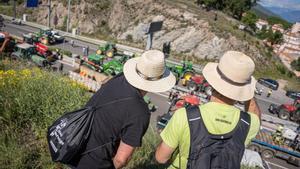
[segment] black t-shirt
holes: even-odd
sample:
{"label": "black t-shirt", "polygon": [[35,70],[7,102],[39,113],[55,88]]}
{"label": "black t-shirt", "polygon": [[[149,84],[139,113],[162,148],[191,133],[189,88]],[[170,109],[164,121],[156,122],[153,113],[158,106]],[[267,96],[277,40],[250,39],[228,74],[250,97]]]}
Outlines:
{"label": "black t-shirt", "polygon": [[96,92],[92,98],[88,101],[87,106],[95,106],[108,103],[112,101],[121,100],[107,105],[97,110],[95,113],[91,134],[87,144],[86,150],[92,149],[100,145],[105,145],[92,152],[82,156],[79,161],[76,168],[79,169],[92,169],[113,168],[112,157],[115,155],[121,139],[125,143],[133,147],[140,147],[142,142],[142,138],[146,131],[149,125],[150,113],[148,107],[139,91],[128,83],[123,74],[120,74],[112,79],[102,86],[100,90]]}

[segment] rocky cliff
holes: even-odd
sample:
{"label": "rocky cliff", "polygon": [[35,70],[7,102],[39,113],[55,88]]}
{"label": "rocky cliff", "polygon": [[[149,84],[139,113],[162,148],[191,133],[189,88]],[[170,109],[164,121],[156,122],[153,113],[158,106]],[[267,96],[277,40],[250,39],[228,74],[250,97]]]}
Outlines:
{"label": "rocky cliff", "polygon": [[[256,60],[261,60],[262,56],[255,45],[250,45],[246,40],[241,40],[230,33],[227,33],[227,36],[221,36],[213,31],[213,27],[206,18],[197,13],[190,12],[187,6],[183,6],[173,5],[167,0],[105,0],[98,1],[94,0],[73,0],[71,8],[71,27],[79,28],[80,32],[88,34],[100,33],[108,34],[112,37],[118,40],[130,41],[132,43],[141,44],[145,44],[146,39],[145,30],[151,21],[164,21],[163,30],[155,34],[153,47],[161,50],[163,42],[171,42],[172,50],[176,53],[189,55],[201,59],[218,59],[226,50],[236,50],[244,52]],[[67,1],[52,1],[52,19],[56,15],[58,19],[57,27],[65,27],[67,12]],[[37,16],[36,20],[40,23],[46,24],[47,20],[47,13],[44,7],[33,12],[32,16]],[[223,17],[222,19],[227,19]]]}

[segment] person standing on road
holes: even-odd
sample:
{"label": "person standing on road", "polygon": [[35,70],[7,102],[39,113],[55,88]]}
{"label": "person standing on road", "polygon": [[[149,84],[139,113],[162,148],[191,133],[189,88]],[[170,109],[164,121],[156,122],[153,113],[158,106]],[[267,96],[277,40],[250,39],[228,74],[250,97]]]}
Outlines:
{"label": "person standing on road", "polygon": [[268,93],[267,94],[268,99],[270,97],[272,93],[272,89],[269,89]]}
{"label": "person standing on road", "polygon": [[124,167],[130,159],[136,147],[140,147],[142,144],[142,138],[148,128],[150,116],[148,107],[143,98],[147,92],[165,92],[172,88],[175,84],[175,77],[165,66],[164,54],[157,50],[150,50],[143,53],[141,57],[133,58],[127,61],[124,65],[123,73],[116,76],[101,87],[88,102],[86,106],[95,106],[113,102],[113,103],[96,110],[93,124],[90,136],[85,150],[90,150],[100,145],[104,145],[102,147],[82,156],[76,161],[74,165],[76,169],[118,169]]}
{"label": "person standing on road", "polygon": [[[198,168],[204,169],[217,168],[240,168],[240,164],[245,147],[249,143],[251,139],[255,137],[260,127],[260,112],[254,100],[254,93],[256,81],[252,75],[254,71],[255,65],[251,58],[240,52],[232,51],[227,51],[220,59],[219,63],[209,63],[204,67],[203,72],[204,77],[213,88],[211,99],[208,103],[198,106],[191,106],[186,108],[182,108],[176,111],[164,129],[161,133],[162,142],[158,146],[155,154],[156,160],[160,163],[165,163],[171,159],[169,169],[179,168],[183,169],[187,168],[191,169]],[[246,110],[254,113],[249,113],[243,112],[233,106],[237,101],[241,101],[246,102]]]}

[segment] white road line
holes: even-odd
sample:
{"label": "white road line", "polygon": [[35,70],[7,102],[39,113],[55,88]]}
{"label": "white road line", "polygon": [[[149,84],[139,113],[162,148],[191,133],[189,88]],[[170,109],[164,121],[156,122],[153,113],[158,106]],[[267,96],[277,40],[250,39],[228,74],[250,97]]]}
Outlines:
{"label": "white road line", "polygon": [[284,169],[290,169],[285,167],[284,167],[274,163],[266,161],[267,164],[270,164],[277,167]]}

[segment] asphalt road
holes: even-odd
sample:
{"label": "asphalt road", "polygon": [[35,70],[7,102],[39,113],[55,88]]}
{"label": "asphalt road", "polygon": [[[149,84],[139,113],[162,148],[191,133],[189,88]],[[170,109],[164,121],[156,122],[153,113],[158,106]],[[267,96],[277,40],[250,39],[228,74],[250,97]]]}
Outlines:
{"label": "asphalt road", "polygon": [[[256,96],[257,102],[263,114],[268,114],[274,116],[268,112],[268,108],[271,103],[275,104],[292,103],[292,100],[285,96],[285,92],[281,88],[277,91],[273,91],[271,97],[267,98],[266,95],[269,89],[258,84],[257,87],[259,88],[263,88],[263,92],[261,96]],[[70,38],[66,38],[66,42],[64,43],[53,45],[53,47],[57,47],[62,49],[71,51],[75,54],[82,55],[83,53],[82,48],[88,46],[89,46],[89,53],[93,53],[97,50],[97,45],[87,43],[76,40],[74,42],[75,46],[72,46],[70,42],[71,40]],[[148,95],[150,96],[153,103],[158,106],[157,111],[152,114],[151,119],[152,124],[155,124],[158,115],[162,115],[167,111],[169,107],[169,103],[167,101],[167,93],[157,94],[149,93]],[[12,24],[5,22],[6,26],[2,29],[16,36],[22,37],[22,33],[26,33],[35,32],[39,30],[25,25],[20,25],[22,26]],[[298,168],[288,164],[284,161],[279,159],[271,159],[273,160],[268,160],[269,164],[272,169],[295,169]],[[67,70],[72,70],[72,67],[67,64],[63,68]]]}

